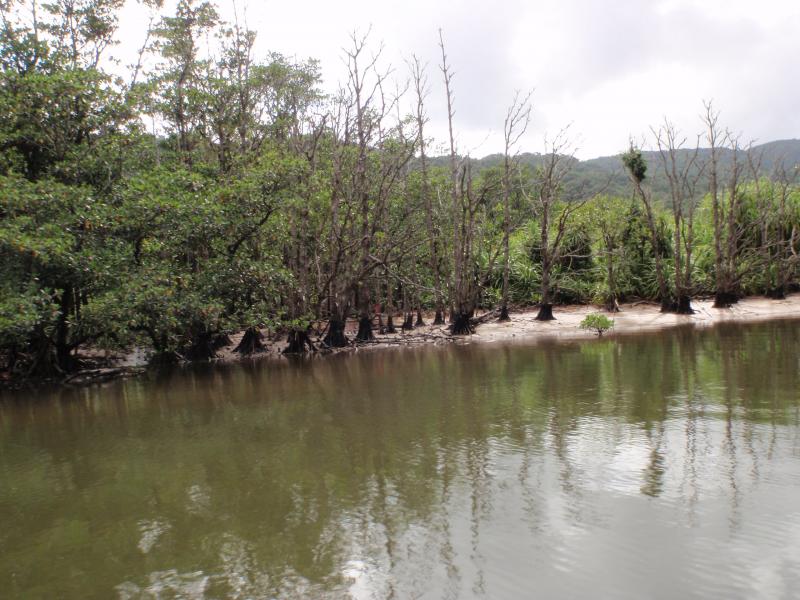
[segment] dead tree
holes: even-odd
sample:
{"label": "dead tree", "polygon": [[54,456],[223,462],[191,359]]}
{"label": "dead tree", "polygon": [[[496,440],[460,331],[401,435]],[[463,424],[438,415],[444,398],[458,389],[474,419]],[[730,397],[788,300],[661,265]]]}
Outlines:
{"label": "dead tree", "polygon": [[[710,102],[705,102],[703,120],[706,127],[706,139],[710,152],[707,168],[712,211],[715,263],[715,308],[726,308],[737,302],[740,296],[739,284],[741,280],[739,246],[744,230],[738,220],[741,200],[743,165],[739,140],[729,131],[722,131],[718,123],[719,115]],[[727,150],[727,165],[723,168],[721,157],[721,150]]]}
{"label": "dead tree", "polygon": [[351,48],[345,51],[348,79],[346,89],[340,93],[334,121],[333,176],[329,246],[328,295],[329,327],[324,344],[337,347],[348,344],[344,334],[345,319],[353,303],[359,314],[357,341],[368,341],[374,338],[372,331],[371,277],[374,270],[381,263],[373,259],[378,238],[382,236],[389,200],[414,152],[416,135],[406,138],[400,123],[386,125],[401,95],[387,96],[383,88],[389,72],[378,69],[380,52],[366,59],[366,38],[353,35]]}
{"label": "dead tree", "polygon": [[662,169],[669,187],[671,212],[673,216],[674,302],[670,309],[679,314],[690,314],[695,313],[691,306],[692,282],[692,257],[694,246],[694,212],[696,204],[695,194],[696,186],[702,170],[698,168],[699,138],[688,158],[680,158],[687,139],[682,138],[672,123],[666,119],[658,129],[651,128],[657,147]]}
{"label": "dead tree", "polygon": [[419,149],[420,163],[421,187],[420,191],[424,206],[429,245],[429,265],[433,278],[434,285],[435,311],[434,325],[444,325],[444,311],[445,301],[444,296],[441,258],[442,246],[441,233],[434,210],[431,196],[426,149],[426,142],[424,136],[424,127],[427,121],[424,106],[424,101],[428,92],[426,75],[418,57],[413,56],[410,64],[416,97],[416,105],[415,116],[417,124],[417,144]]}
{"label": "dead tree", "polygon": [[575,163],[567,128],[558,133],[552,143],[545,142],[546,151],[542,164],[537,170],[534,183],[534,192],[528,199],[532,200],[534,215],[539,219],[540,245],[539,249],[541,265],[540,308],[535,320],[545,321],[553,320],[554,269],[565,256],[564,240],[573,215],[592,198],[586,196],[579,200],[564,202],[561,197],[564,182]]}
{"label": "dead tree", "polygon": [[509,291],[509,277],[510,263],[509,240],[511,232],[511,224],[510,203],[512,192],[512,167],[516,160],[514,153],[518,142],[525,133],[529,124],[531,109],[530,100],[531,92],[522,98],[518,91],[507,111],[504,123],[503,195],[503,278],[501,306],[499,320],[506,321],[510,319],[508,311]]}
{"label": "dead tree", "polygon": [[461,168],[456,153],[453,125],[454,116],[452,82],[453,73],[448,64],[442,32],[439,29],[439,43],[441,51],[441,63],[440,68],[443,75],[446,95],[449,139],[449,157],[453,235],[453,274],[451,282],[451,332],[456,335],[471,334],[473,330],[470,320],[474,312],[474,279],[468,269],[471,229],[468,219],[471,212],[464,201],[463,193],[464,183],[468,177],[471,187],[471,175],[467,175],[468,168]]}
{"label": "dead tree", "polygon": [[[448,64],[441,29],[439,39],[442,61],[440,67],[444,80],[447,104],[449,143],[450,206],[453,235],[451,240],[453,252],[453,273],[450,282],[450,300],[451,304],[450,329],[454,335],[471,334],[474,330],[474,325],[472,320],[480,291],[481,274],[476,263],[476,258],[480,242],[478,222],[479,215],[486,206],[494,188],[483,179],[477,186],[473,178],[471,161],[468,156],[461,159],[457,156],[453,126],[454,115],[452,81],[453,74]],[[495,256],[488,262],[494,266]]]}

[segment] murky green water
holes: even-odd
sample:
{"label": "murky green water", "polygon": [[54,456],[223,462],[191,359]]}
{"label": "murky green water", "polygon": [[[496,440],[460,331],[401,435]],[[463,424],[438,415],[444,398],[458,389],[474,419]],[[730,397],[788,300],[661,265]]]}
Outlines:
{"label": "murky green water", "polygon": [[4,397],[0,407],[0,597],[6,598],[711,598],[790,598],[800,591],[800,323],[784,321],[750,326],[725,326],[702,332],[684,330],[576,344],[478,346],[361,353],[295,364],[261,363],[194,370],[82,389]]}

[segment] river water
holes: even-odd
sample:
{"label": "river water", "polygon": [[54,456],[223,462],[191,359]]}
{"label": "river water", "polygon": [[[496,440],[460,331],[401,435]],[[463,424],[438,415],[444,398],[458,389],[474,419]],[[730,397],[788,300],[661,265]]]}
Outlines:
{"label": "river water", "polygon": [[9,394],[0,398],[0,598],[634,598],[796,598],[800,587],[800,321],[777,321],[763,324],[718,326],[704,331],[685,329],[576,343],[502,344],[364,352],[302,361],[203,366],[92,387]]}

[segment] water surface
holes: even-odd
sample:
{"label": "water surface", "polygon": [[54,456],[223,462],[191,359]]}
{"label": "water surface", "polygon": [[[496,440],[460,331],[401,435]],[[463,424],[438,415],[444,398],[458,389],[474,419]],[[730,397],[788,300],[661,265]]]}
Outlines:
{"label": "water surface", "polygon": [[791,598],[800,585],[800,321],[778,321],[755,325],[719,326],[702,332],[687,329],[579,343],[496,345],[364,352],[282,364],[263,362],[187,369],[94,387],[6,395],[0,402],[0,592],[3,598],[747,598]]}

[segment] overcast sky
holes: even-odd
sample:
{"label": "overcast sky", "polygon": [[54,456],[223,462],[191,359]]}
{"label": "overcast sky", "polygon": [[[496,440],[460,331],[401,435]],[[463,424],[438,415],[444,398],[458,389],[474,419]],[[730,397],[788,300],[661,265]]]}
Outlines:
{"label": "overcast sky", "polygon": [[[351,32],[369,30],[376,49],[383,42],[385,63],[393,65],[398,79],[408,78],[404,59],[414,52],[428,62],[430,133],[443,143],[446,126],[437,42],[438,28],[443,29],[449,59],[455,74],[454,83],[459,151],[479,156],[501,150],[504,113],[516,90],[533,89],[533,122],[520,147],[524,151],[543,151],[544,138],[569,124],[581,159],[614,154],[624,149],[631,135],[639,139],[666,115],[690,137],[702,130],[699,119],[703,99],[712,99],[722,114],[721,121],[748,140],[765,141],[800,137],[800,0],[553,0],[546,2],[507,0],[500,2],[461,0],[318,0],[274,1],[236,0],[237,11],[258,34],[257,54],[275,51],[291,56],[320,59],[326,89],[333,91],[343,79],[342,52]],[[133,3],[126,7],[122,23],[123,46],[117,52],[124,57],[142,40],[147,22],[146,11]],[[232,19],[234,2],[223,0],[217,4],[223,16]]]}

